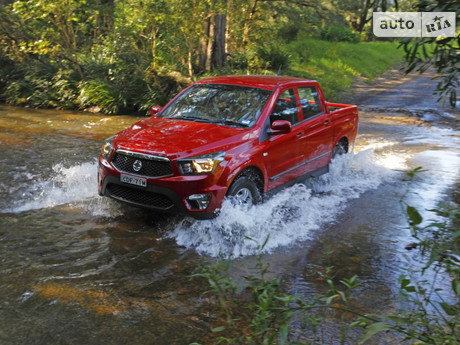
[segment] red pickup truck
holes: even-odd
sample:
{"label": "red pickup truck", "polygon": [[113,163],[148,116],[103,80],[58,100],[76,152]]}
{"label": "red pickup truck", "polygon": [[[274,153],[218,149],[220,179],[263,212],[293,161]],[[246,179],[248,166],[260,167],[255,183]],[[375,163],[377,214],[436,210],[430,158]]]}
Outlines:
{"label": "red pickup truck", "polygon": [[328,172],[330,160],[337,154],[348,152],[352,146],[357,135],[358,121],[357,107],[353,105],[327,103],[317,81],[277,76],[221,76],[203,79],[194,83],[180,93],[163,108],[152,107],[150,117],[140,121],[106,140],[99,158],[98,175],[99,194],[137,206],[170,213],[185,213],[197,218],[208,218],[214,216],[221,207],[224,198],[229,197],[238,203],[253,204],[260,202],[264,194],[272,192],[311,176],[317,176]]}

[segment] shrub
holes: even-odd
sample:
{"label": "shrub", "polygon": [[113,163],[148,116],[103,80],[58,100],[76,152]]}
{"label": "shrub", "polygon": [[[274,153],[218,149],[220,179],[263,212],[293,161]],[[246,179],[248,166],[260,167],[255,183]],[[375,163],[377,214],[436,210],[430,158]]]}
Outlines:
{"label": "shrub", "polygon": [[330,27],[325,27],[319,30],[319,35],[321,39],[329,41],[342,42],[347,42],[358,43],[360,39],[359,34],[350,29],[346,27],[332,26],[328,26]]}
{"label": "shrub", "polygon": [[83,81],[79,83],[80,92],[77,101],[81,109],[92,107],[98,107],[103,112],[109,114],[115,114],[121,109],[126,107],[127,103],[121,92],[112,84],[106,80],[97,80]]}
{"label": "shrub", "polygon": [[67,73],[60,71],[52,78],[52,86],[56,94],[57,99],[59,103],[59,108],[68,109],[73,109],[79,105],[77,100],[79,92],[78,87],[78,82],[73,77],[72,79],[71,73]]}
{"label": "shrub", "polygon": [[265,45],[260,47],[257,51],[258,56],[263,62],[266,68],[266,69],[270,69],[275,71],[283,69],[287,69],[289,65],[289,55],[284,48],[279,45],[273,44]]}
{"label": "shrub", "polygon": [[278,32],[277,35],[279,38],[286,42],[290,42],[296,40],[298,34],[300,30],[299,24],[298,26],[297,23],[290,23],[281,27]]}

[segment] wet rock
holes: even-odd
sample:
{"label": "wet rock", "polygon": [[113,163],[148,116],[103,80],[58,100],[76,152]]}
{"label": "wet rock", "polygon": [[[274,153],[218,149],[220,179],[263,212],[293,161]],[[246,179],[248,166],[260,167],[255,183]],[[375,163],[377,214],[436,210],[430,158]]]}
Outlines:
{"label": "wet rock", "polygon": [[417,248],[418,244],[418,243],[413,242],[411,243],[410,243],[407,245],[405,247],[406,250],[411,250]]}

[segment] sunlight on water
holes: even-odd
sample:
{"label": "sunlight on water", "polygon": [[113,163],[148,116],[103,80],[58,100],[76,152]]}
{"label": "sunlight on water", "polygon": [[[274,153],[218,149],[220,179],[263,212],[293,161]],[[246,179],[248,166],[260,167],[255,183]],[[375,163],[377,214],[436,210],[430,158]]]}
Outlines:
{"label": "sunlight on water", "polygon": [[448,191],[450,186],[456,182],[460,175],[460,156],[458,152],[448,150],[444,151],[434,150],[428,150],[414,156],[411,161],[414,166],[421,166],[424,171],[419,173],[414,181],[410,192],[408,196],[408,202],[419,210],[425,218],[434,216],[426,210],[437,208],[439,201],[445,199],[446,192]]}
{"label": "sunlight on water", "polygon": [[[254,254],[258,252],[258,246],[264,242],[269,235],[269,240],[264,248],[263,252],[269,252],[278,247],[292,245],[299,241],[309,240],[314,235],[314,231],[326,224],[334,221],[347,205],[347,201],[359,197],[360,194],[396,179],[399,174],[386,166],[389,159],[377,156],[371,148],[355,155],[351,154],[339,157],[332,163],[330,173],[315,179],[309,179],[303,184],[297,184],[280,192],[262,204],[247,209],[232,206],[229,202],[224,203],[221,213],[216,219],[204,221],[197,221],[186,219],[179,223],[175,229],[169,233],[170,237],[175,239],[179,245],[196,248],[199,253],[214,256],[235,257]],[[393,160],[401,163],[405,157],[401,157]]]}

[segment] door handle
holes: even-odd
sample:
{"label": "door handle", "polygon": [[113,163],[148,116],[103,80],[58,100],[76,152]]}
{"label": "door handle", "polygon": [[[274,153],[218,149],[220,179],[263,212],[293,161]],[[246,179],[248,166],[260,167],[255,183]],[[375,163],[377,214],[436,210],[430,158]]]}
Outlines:
{"label": "door handle", "polygon": [[329,126],[330,122],[329,118],[328,120],[327,118],[324,122],[325,127],[326,126]]}
{"label": "door handle", "polygon": [[296,135],[297,137],[301,137],[304,133],[305,132],[298,132]]}

